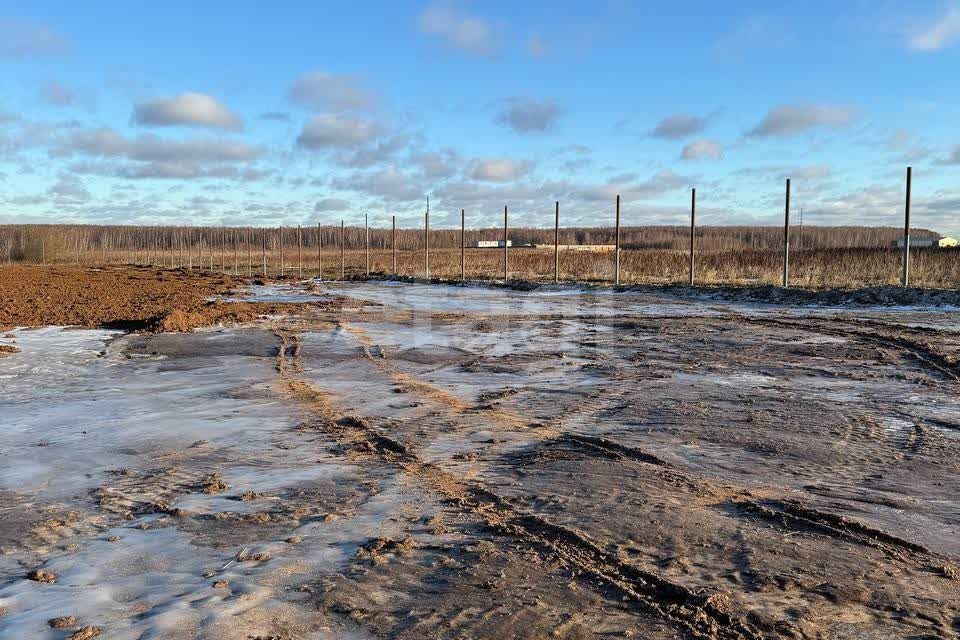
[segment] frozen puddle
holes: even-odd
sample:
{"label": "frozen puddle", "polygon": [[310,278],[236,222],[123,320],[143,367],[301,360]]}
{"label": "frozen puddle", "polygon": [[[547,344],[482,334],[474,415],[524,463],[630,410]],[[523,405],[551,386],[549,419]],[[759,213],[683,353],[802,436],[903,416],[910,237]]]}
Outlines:
{"label": "frozen puddle", "polygon": [[[391,478],[381,478],[375,493],[351,497],[354,488],[369,480],[354,466],[323,457],[324,445],[309,444],[292,429],[303,417],[277,391],[274,353],[255,353],[261,339],[241,330],[210,330],[166,338],[171,344],[186,342],[188,348],[141,353],[131,347],[139,338],[114,332],[49,328],[17,331],[4,342],[16,344],[22,352],[0,359],[2,438],[0,442],[0,605],[0,637],[63,638],[70,634],[49,627],[49,618],[76,615],[79,626],[96,625],[111,639],[268,637],[278,619],[293,626],[304,611],[283,595],[320,576],[340,569],[369,538],[392,533],[391,515],[412,496],[393,490]],[[362,637],[332,628],[316,628],[316,614],[304,628],[304,638]],[[24,578],[38,566],[57,576],[49,585]],[[244,518],[263,516],[272,524],[245,531]],[[203,489],[213,473],[228,487],[213,494]],[[236,561],[238,552],[269,554],[263,561]],[[353,505],[335,518],[323,518],[338,502]],[[194,516],[183,520],[167,514],[181,508]],[[230,354],[219,344],[249,345]],[[294,503],[303,513],[290,514],[283,507]],[[256,499],[239,498],[249,491]]]}
{"label": "frozen puddle", "polygon": [[307,288],[309,281],[296,285],[280,284],[252,285],[241,290],[240,295],[215,298],[227,302],[257,302],[280,303],[303,303],[329,301],[333,299],[332,295],[324,293],[317,293]]}

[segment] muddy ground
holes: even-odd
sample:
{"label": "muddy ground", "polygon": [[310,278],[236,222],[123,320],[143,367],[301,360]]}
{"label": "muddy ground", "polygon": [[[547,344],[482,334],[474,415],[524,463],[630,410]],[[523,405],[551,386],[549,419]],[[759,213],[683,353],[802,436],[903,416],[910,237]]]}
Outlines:
{"label": "muddy ground", "polygon": [[[384,283],[254,288],[244,304],[284,304],[239,326],[160,334],[18,330],[2,341],[21,350],[0,359],[0,413],[8,431],[0,451],[10,463],[0,476],[0,636],[66,638],[93,625],[109,638],[960,638],[960,325],[950,309],[800,309],[688,300],[644,292],[564,294]],[[47,620],[75,616],[67,628],[52,628]]]}

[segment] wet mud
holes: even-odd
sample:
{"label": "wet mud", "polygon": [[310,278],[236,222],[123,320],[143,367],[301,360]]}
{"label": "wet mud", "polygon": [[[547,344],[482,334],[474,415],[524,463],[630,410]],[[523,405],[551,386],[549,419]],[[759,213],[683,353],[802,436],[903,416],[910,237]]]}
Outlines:
{"label": "wet mud", "polygon": [[[246,303],[305,304],[233,327],[155,334],[16,329],[6,341],[21,349],[0,361],[10,393],[0,402],[10,424],[2,453],[14,461],[0,475],[0,633],[64,638],[48,621],[71,619],[71,633],[94,627],[110,638],[917,638],[960,638],[960,333],[950,312],[939,309],[796,309],[669,297],[640,292],[573,295],[396,284],[357,284],[247,290]],[[336,306],[317,305],[309,296],[350,301]]]}

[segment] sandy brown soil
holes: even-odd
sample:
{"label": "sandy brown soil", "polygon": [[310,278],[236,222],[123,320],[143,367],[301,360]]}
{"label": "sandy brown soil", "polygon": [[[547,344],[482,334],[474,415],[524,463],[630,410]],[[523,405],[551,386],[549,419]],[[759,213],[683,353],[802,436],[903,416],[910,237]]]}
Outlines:
{"label": "sandy brown soil", "polygon": [[[158,358],[158,371],[185,374],[220,367],[228,378],[227,357],[258,362],[264,379],[235,379],[227,397],[282,404],[297,418],[271,425],[270,446],[251,454],[242,452],[245,431],[228,442],[156,440],[123,448],[127,466],[96,475],[97,489],[65,504],[16,508],[33,497],[0,493],[0,544],[39,565],[59,561],[109,529],[184,533],[198,550],[223,549],[234,557],[202,574],[229,607],[244,597],[240,578],[272,590],[268,616],[260,606],[231,617],[231,626],[186,626],[177,638],[480,638],[923,639],[960,637],[960,359],[960,330],[929,326],[930,319],[906,312],[862,314],[748,313],[736,308],[638,312],[612,297],[579,302],[566,313],[537,311],[514,292],[515,302],[485,311],[414,311],[389,305],[290,308],[286,317],[263,319],[225,335],[156,333],[128,336],[110,344],[127,368]],[[312,466],[348,472],[309,484],[292,476],[279,488],[234,485],[245,469],[280,472],[299,454]],[[169,606],[144,597],[130,606],[139,622],[166,615]],[[333,568],[310,563],[331,549],[345,551],[347,560]],[[110,627],[92,610],[75,613],[110,635]],[[183,500],[215,505],[207,511],[178,508]],[[224,578],[228,565],[242,566],[244,573]],[[346,541],[337,533],[363,522]],[[197,603],[185,600],[173,606],[186,612]]]}

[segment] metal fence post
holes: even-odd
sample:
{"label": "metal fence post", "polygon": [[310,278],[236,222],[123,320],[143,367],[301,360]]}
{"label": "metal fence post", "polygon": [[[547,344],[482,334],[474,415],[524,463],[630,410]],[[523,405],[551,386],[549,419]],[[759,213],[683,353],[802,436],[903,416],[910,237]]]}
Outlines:
{"label": "metal fence post", "polygon": [[504,209],[503,243],[504,255],[503,253],[504,261],[504,281],[505,283],[508,279],[509,270],[508,263],[508,208],[505,204]]}
{"label": "metal fence post", "polygon": [[554,262],[554,282],[559,284],[559,201],[555,201],[555,239]]}
{"label": "metal fence post", "polygon": [[616,207],[615,230],[615,285],[620,285],[620,197],[619,193],[616,197]]}
{"label": "metal fence post", "polygon": [[910,220],[911,200],[912,178],[912,167],[907,167],[905,208],[904,231],[903,241],[904,241],[903,253],[902,276],[902,287],[909,287],[910,263]]}
{"label": "metal fence post", "polygon": [[783,260],[783,272],[782,287],[788,287],[789,281],[789,230],[790,208],[790,193],[791,181],[788,177],[786,180],[785,203],[784,237]]}
{"label": "metal fence post", "polygon": [[689,257],[689,285],[693,287],[695,278],[695,243],[696,213],[696,187],[691,190],[691,212],[690,233],[689,244],[690,242]]}

